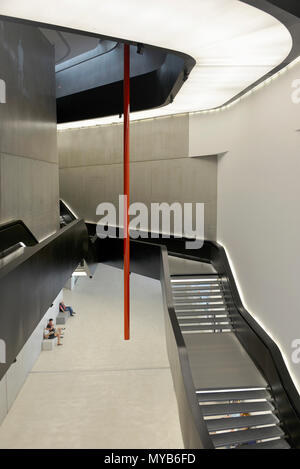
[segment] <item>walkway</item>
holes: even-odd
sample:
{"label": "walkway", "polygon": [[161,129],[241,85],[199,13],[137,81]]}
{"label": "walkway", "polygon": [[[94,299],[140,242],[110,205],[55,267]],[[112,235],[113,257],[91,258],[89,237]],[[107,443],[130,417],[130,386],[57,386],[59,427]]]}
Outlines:
{"label": "walkway", "polygon": [[64,296],[66,304],[71,304],[79,314],[68,321],[63,347],[57,347],[55,351],[42,353],[0,430],[0,448],[83,448],[183,448],[176,401],[168,361],[165,343],[162,300],[160,282],[132,274],[132,341],[123,342],[122,296],[123,284],[123,272],[111,267],[100,265],[93,279],[80,278],[74,291],[65,291]]}

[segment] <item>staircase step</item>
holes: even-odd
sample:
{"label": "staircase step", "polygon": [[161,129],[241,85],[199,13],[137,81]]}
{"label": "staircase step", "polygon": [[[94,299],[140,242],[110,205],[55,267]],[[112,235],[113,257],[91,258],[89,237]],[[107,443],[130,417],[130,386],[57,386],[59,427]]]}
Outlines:
{"label": "staircase step", "polygon": [[206,292],[209,293],[213,292],[218,293],[222,293],[222,289],[220,288],[218,284],[214,285],[209,285],[189,286],[185,287],[173,285],[172,286],[173,295],[174,294],[184,293],[185,294],[197,292],[201,293],[201,294]]}
{"label": "staircase step", "polygon": [[224,303],[224,299],[222,295],[209,295],[211,296],[203,295],[182,296],[175,296],[174,294],[173,298],[176,305],[177,304],[187,303],[187,304],[200,302],[205,304],[213,302],[222,302],[223,305]]}
{"label": "staircase step", "polygon": [[177,316],[181,315],[183,316],[196,315],[211,315],[222,314],[220,315],[228,314],[228,312],[226,308],[196,308],[194,309],[184,309],[180,310],[176,309],[175,312]]}
{"label": "staircase step", "polygon": [[188,299],[180,300],[174,299],[177,301],[174,301],[174,306],[210,306],[208,305],[216,306],[214,305],[220,306],[224,306],[224,301],[222,298],[218,299],[219,298],[213,299],[214,298],[210,299],[198,299],[200,300],[194,299]]}
{"label": "staircase step", "polygon": [[230,320],[230,318],[226,311],[222,312],[223,311],[219,312],[211,312],[195,313],[191,312],[185,313],[177,313],[177,317],[178,321],[184,320],[187,319],[206,319],[219,320],[217,321],[224,320]]}
{"label": "staircase step", "polygon": [[208,284],[213,282],[217,283],[220,281],[218,276],[209,276],[208,275],[201,277],[202,276],[188,277],[180,277],[182,276],[171,277],[171,283],[174,284],[184,284],[188,285],[193,284],[201,284],[206,283]]}
{"label": "staircase step", "polygon": [[262,415],[256,415],[248,417],[239,417],[225,418],[206,420],[207,427],[209,432],[216,432],[221,431],[232,430],[242,428],[246,428],[258,426],[262,426],[275,425],[280,422],[274,414],[264,414]]}
{"label": "staircase step", "polygon": [[228,392],[224,391],[216,392],[206,392],[204,393],[196,391],[197,397],[200,402],[226,402],[231,401],[229,402],[256,400],[267,400],[271,402],[272,398],[270,394],[267,390],[248,390],[246,391],[232,391]]}
{"label": "staircase step", "polygon": [[186,290],[193,289],[201,290],[202,289],[212,289],[214,288],[221,289],[221,284],[216,282],[197,282],[199,283],[194,282],[192,283],[173,283],[171,284],[173,292],[174,291],[178,289]]}
{"label": "staircase step", "polygon": [[212,284],[207,285],[203,284],[204,285],[190,285],[186,286],[176,285],[172,285],[172,290],[173,294],[180,293],[194,293],[196,292],[198,293],[209,292],[207,293],[216,291],[218,293],[222,293],[223,289],[217,283],[216,285]]}
{"label": "staircase step", "polygon": [[[254,449],[288,449],[289,445],[281,428],[279,420],[275,414],[272,397],[267,389],[246,387],[246,389],[224,389],[200,390],[196,391],[197,399],[215,448]],[[214,274],[189,276],[185,275],[172,276],[171,283],[175,311],[180,328],[183,335],[194,334],[203,334],[234,333],[229,312],[233,300],[228,286],[224,285],[220,277]]]}
{"label": "staircase step", "polygon": [[209,311],[227,311],[227,309],[226,305],[203,305],[199,306],[195,305],[174,305],[176,312],[189,312],[196,311],[194,312]]}
{"label": "staircase step", "polygon": [[244,413],[252,413],[273,412],[274,408],[272,404],[268,402],[241,402],[243,403],[225,404],[201,405],[201,410],[204,416],[216,416],[237,414]]}
{"label": "staircase step", "polygon": [[220,447],[244,444],[247,443],[252,442],[254,443],[260,440],[264,440],[272,438],[280,438],[284,436],[284,434],[280,427],[276,426],[261,428],[256,429],[233,431],[235,432],[228,432],[215,435],[211,435],[215,447]]}
{"label": "staircase step", "polygon": [[278,439],[270,441],[259,443],[243,445],[237,447],[234,449],[248,449],[246,450],[253,449],[290,449],[290,447],[287,441],[283,439]]}
{"label": "staircase step", "polygon": [[184,299],[187,298],[207,298],[214,297],[223,298],[222,292],[219,290],[210,290],[212,291],[205,290],[201,291],[193,290],[194,291],[176,292],[178,291],[173,292],[173,297],[177,299],[180,298]]}
{"label": "staircase step", "polygon": [[180,319],[179,322],[180,327],[192,326],[201,325],[205,325],[214,327],[215,326],[219,326],[224,328],[229,325],[231,324],[229,319],[227,318],[221,318],[217,319],[213,318],[195,318],[189,319],[183,318],[185,319]]}
{"label": "staircase step", "polygon": [[213,325],[190,325],[188,326],[184,325],[180,325],[181,329],[181,332],[184,334],[190,333],[205,332],[230,332],[232,331],[232,327],[230,324],[226,325],[220,325],[214,324],[216,325],[211,324]]}

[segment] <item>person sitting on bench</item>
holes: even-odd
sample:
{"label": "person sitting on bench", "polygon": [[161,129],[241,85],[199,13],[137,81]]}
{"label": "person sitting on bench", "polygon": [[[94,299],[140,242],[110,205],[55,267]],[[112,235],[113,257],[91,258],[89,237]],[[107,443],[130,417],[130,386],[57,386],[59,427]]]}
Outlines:
{"label": "person sitting on bench", "polygon": [[71,316],[74,316],[76,314],[73,310],[72,307],[68,306],[65,305],[63,301],[59,304],[59,308],[60,312],[66,313],[65,312],[69,311]]}
{"label": "person sitting on bench", "polygon": [[57,337],[58,339],[58,345],[64,345],[61,343],[62,333],[62,329],[60,329],[60,328],[56,330],[54,326],[53,319],[50,319],[47,325],[46,329],[45,338],[48,339],[53,339]]}

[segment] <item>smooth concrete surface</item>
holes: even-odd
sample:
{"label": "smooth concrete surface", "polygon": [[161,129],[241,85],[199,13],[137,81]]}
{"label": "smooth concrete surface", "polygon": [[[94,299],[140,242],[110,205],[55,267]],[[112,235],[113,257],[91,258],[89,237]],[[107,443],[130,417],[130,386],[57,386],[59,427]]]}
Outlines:
{"label": "smooth concrete surface", "polygon": [[17,357],[15,363],[11,365],[11,366],[0,382],[0,424],[13,404],[25,381],[28,375],[32,369],[41,352],[43,339],[44,330],[47,323],[50,318],[55,319],[59,312],[59,304],[62,299],[62,292],[61,292],[54,301],[53,304],[46,313],[44,317],[32,334]]}
{"label": "smooth concrete surface", "polygon": [[40,240],[51,234],[58,229],[58,196],[59,192],[58,177],[58,168],[57,164],[47,162],[29,158],[3,154],[0,153],[0,181],[1,193],[0,206],[1,222],[9,221],[13,219],[21,219],[34,233]]}
{"label": "smooth concrete surface", "polygon": [[170,275],[193,275],[197,274],[201,275],[206,274],[214,274],[217,272],[211,264],[191,260],[169,255],[168,259],[169,261],[169,265]]}
{"label": "smooth concrete surface", "polygon": [[58,343],[58,339],[56,338],[54,339],[47,339],[43,340],[42,345],[42,350],[45,351],[53,351],[55,347],[56,347]]}
{"label": "smooth concrete surface", "polygon": [[274,339],[284,355],[297,387],[300,393],[300,365],[292,361],[292,342],[300,337],[300,321],[299,308],[300,300],[299,277],[299,245],[300,222],[299,211],[300,189],[299,181],[300,167],[299,149],[300,145],[300,110],[299,89],[300,65],[299,63],[229,109],[215,113],[190,116],[190,130],[191,150],[193,154],[204,154],[208,151],[228,152],[218,160],[218,241],[225,247],[231,262],[244,304],[249,311]]}
{"label": "smooth concrete surface", "polygon": [[37,27],[0,20],[0,50],[1,78],[6,82],[6,103],[0,105],[0,172],[1,176],[0,185],[0,222],[3,223],[16,218],[22,219],[40,240],[59,228],[58,201],[59,197],[58,184],[58,166],[54,61],[54,49],[42,34]]}
{"label": "smooth concrete surface", "polygon": [[63,345],[50,352],[43,352],[3,424],[0,428],[0,448],[182,448],[182,442],[176,400],[166,351],[161,287],[159,282],[136,275],[131,275],[132,301],[131,342],[123,341],[123,312],[122,297],[123,271],[100,264],[93,279],[79,278],[74,291],[64,290],[64,302],[74,307],[77,315],[68,321]]}
{"label": "smooth concrete surface", "polygon": [[70,317],[70,315],[69,311],[67,312],[59,313],[56,319],[56,324],[59,325],[65,325]]}
{"label": "smooth concrete surface", "polygon": [[187,347],[191,368],[193,378],[196,389],[225,389],[251,387],[267,387],[266,382],[236,337],[234,333],[227,333],[222,333],[185,334],[184,339]]}
{"label": "smooth concrete surface", "polygon": [[[66,130],[58,132],[59,162],[61,168],[82,167],[108,164],[109,165],[123,162],[123,124],[113,124],[93,127]],[[188,156],[189,120],[189,114],[166,117],[131,122],[131,161],[146,161],[182,158]]]}
{"label": "smooth concrete surface", "polygon": [[36,26],[27,25],[0,20],[0,51],[1,77],[6,83],[6,104],[1,104],[0,137],[0,152],[8,154],[23,156],[57,164],[56,108],[55,86],[54,49]]}
{"label": "smooth concrete surface", "polygon": [[[151,204],[165,202],[171,204],[175,202],[188,203],[198,202],[205,203],[205,221],[204,232],[207,239],[215,239],[216,229],[216,202],[217,172],[216,158],[207,157],[200,160],[185,158],[180,159],[143,162],[132,162],[131,167],[131,203],[141,202],[147,205],[149,215]],[[118,210],[119,204],[119,195],[122,191],[123,183],[123,166],[119,164],[82,167],[60,168],[60,189],[61,197],[81,216],[87,220],[96,222],[100,219],[96,215],[96,209],[100,202],[111,202]],[[171,233],[173,227],[171,222]],[[148,222],[150,228],[150,218]]]}
{"label": "smooth concrete surface", "polygon": [[[189,146],[189,119],[187,115],[179,115],[141,121],[131,123],[131,202],[144,202],[150,211],[151,202],[205,203],[205,237],[211,239],[215,239],[216,233],[217,169],[217,157],[194,159],[188,158]],[[97,221],[96,208],[100,202],[109,202],[118,207],[119,195],[122,191],[123,183],[122,125],[112,125],[89,128],[58,131],[58,141],[60,172],[60,190],[62,198],[72,206],[77,213],[89,221]],[[171,223],[171,233],[173,228]]]}

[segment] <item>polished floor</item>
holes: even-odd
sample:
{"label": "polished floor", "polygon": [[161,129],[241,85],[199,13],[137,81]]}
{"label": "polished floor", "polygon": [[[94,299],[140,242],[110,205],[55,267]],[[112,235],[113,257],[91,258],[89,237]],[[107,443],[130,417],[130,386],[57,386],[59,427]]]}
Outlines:
{"label": "polished floor", "polygon": [[132,274],[132,308],[131,341],[124,342],[122,336],[122,271],[111,267],[100,265],[93,279],[81,278],[73,291],[66,290],[64,294],[65,302],[72,305],[78,314],[68,321],[63,345],[50,352],[43,352],[0,429],[0,448],[79,448],[182,448],[182,442],[177,407],[167,355],[165,343],[162,300],[160,282]]}

